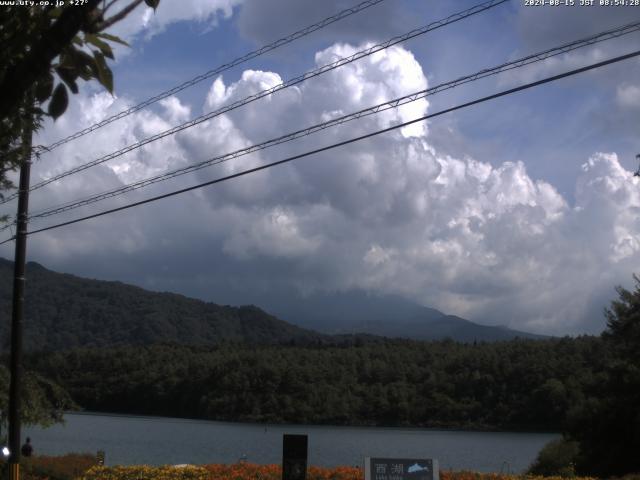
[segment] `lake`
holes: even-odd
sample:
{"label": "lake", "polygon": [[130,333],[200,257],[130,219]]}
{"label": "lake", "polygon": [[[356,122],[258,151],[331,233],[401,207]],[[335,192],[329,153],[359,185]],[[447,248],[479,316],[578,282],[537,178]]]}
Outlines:
{"label": "lake", "polygon": [[90,452],[105,451],[106,465],[147,464],[151,465],[176,464],[235,463],[244,455],[249,462],[263,464],[281,464],[282,446],[282,434],[308,434],[309,464],[319,466],[362,465],[364,456],[435,458],[439,460],[441,470],[471,470],[483,472],[521,472],[527,468],[543,445],[553,439],[558,438],[558,434],[445,431],[425,429],[246,424],[154,417],[75,413],[65,415],[65,424],[44,429],[31,427],[24,428],[22,437],[31,436],[36,454],[57,455],[72,452]]}

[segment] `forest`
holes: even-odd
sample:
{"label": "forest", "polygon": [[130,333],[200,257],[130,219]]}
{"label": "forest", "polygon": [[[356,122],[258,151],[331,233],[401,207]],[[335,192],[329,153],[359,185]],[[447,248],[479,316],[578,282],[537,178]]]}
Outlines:
{"label": "forest", "polygon": [[392,425],[458,428],[561,431],[572,411],[585,403],[585,393],[604,371],[607,355],[602,341],[594,336],[575,339],[464,344],[448,341],[427,343],[404,340],[368,341],[358,338],[353,345],[315,346],[251,346],[229,343],[213,347],[165,345],[108,349],[82,349],[29,356],[28,366],[64,387],[74,400],[86,410],[240,421],[330,424]]}

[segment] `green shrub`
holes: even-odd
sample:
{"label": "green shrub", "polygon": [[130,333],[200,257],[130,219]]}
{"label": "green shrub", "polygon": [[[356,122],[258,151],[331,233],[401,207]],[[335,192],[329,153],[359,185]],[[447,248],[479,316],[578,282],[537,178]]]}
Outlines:
{"label": "green shrub", "polygon": [[579,450],[579,446],[577,442],[563,438],[550,442],[542,448],[535,460],[529,468],[527,473],[533,475],[550,476],[575,477],[575,463]]}

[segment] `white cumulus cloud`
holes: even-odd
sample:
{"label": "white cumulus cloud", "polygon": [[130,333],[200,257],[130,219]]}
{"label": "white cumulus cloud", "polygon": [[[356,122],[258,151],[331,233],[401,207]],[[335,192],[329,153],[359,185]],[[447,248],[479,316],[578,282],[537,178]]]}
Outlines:
{"label": "white cumulus cloud", "polygon": [[[252,289],[265,291],[277,284],[295,290],[339,290],[353,288],[396,294],[468,318],[546,333],[593,332],[603,329],[602,302],[614,295],[613,286],[627,282],[640,263],[640,181],[622,167],[615,154],[594,154],[577,173],[575,201],[566,200],[548,181],[531,178],[524,163],[515,161],[492,165],[488,159],[454,157],[431,146],[427,128],[424,124],[396,131],[192,193],[100,219],[33,236],[30,247],[31,255],[44,263],[67,271],[85,261],[109,275],[160,288],[177,288],[188,294],[190,286],[217,285],[211,296],[222,295],[223,288],[240,290],[250,297]],[[113,162],[59,182],[33,196],[36,207],[64,201],[198,161],[426,87],[427,79],[412,54],[399,46],[314,79],[136,151]],[[197,108],[171,97],[158,112],[139,112],[53,152],[33,168],[36,180],[168,128],[194,114]],[[152,192],[166,191],[264,163],[424,115],[429,103],[422,101],[403,109],[361,119],[290,144],[271,149],[155,187]],[[59,137],[126,106],[128,100],[97,95],[86,97],[46,132],[43,141]],[[227,83],[219,77],[212,84],[203,108],[208,111],[280,82],[277,72],[246,70],[237,82]],[[339,44],[315,54],[318,65],[355,51],[361,47]],[[122,205],[126,199],[115,199],[111,205]]]}
{"label": "white cumulus cloud", "polygon": [[[216,27],[220,18],[229,18],[233,13],[234,7],[241,5],[244,0],[182,0],[178,2],[170,0],[163,0],[156,10],[142,6],[137,8],[122,20],[114,25],[110,32],[128,41],[133,40],[136,36],[143,35],[148,38],[162,32],[171,24],[183,21],[194,21],[202,25],[206,28]],[[109,11],[108,16],[116,12]]]}

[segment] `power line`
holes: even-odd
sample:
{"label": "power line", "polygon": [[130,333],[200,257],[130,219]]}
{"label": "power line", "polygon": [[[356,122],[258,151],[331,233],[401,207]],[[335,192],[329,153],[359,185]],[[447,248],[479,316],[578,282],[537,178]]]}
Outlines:
{"label": "power line", "polygon": [[[35,230],[26,234],[30,235],[66,226],[131,208],[160,200],[229,180],[319,153],[366,139],[416,123],[448,113],[475,105],[564,78],[588,71],[635,57],[640,56],[640,50],[566,72],[506,90],[468,102],[406,122],[320,148],[257,167],[199,184],[126,205]],[[15,239],[10,238],[0,243],[1,245]]]}
{"label": "power line", "polygon": [[[345,57],[305,73],[280,84],[232,103],[177,126],[89,162],[85,163],[33,185],[29,191],[33,191],[39,189],[53,182],[116,158],[143,146],[204,122],[213,118],[290,87],[301,83],[311,78],[318,76],[407,40],[461,20],[497,6],[511,0],[490,0],[427,25],[362,50],[348,57]],[[0,201],[0,206],[16,198],[18,194],[13,194]]]}
{"label": "power line", "polygon": [[[348,64],[394,45],[436,29],[456,22],[504,3],[510,0],[489,0],[466,10],[453,14],[446,18],[429,24],[360,51],[348,57],[342,58],[293,78],[285,82],[232,103],[217,110],[201,116],[170,129],[92,161],[86,163],[31,186],[31,190],[39,189],[55,181],[118,157],[152,142],[174,134],[262,98]],[[15,198],[15,194],[0,201],[0,205]]]}
{"label": "power line", "polygon": [[[299,138],[310,135],[334,126],[341,125],[350,121],[389,110],[464,84],[545,60],[545,59],[613,38],[619,37],[640,30],[640,21],[600,33],[583,39],[578,40],[493,67],[484,69],[475,73],[385,102],[278,137],[178,169],[151,177],[105,192],[82,199],[73,201],[30,215],[29,220],[43,218],[95,203],[99,201],[117,196],[211,166],[225,162],[277,145],[292,141]],[[9,226],[4,226],[0,230],[4,230]]]}
{"label": "power line", "polygon": [[58,141],[46,147],[41,148],[45,151],[50,151],[62,145],[96,130],[115,121],[125,117],[163,99],[232,68],[290,43],[336,22],[384,1],[386,0],[366,0],[353,7],[343,10],[312,25],[306,27],[260,48],[219,66],[179,85],[146,100],[128,109],[122,111]]}

